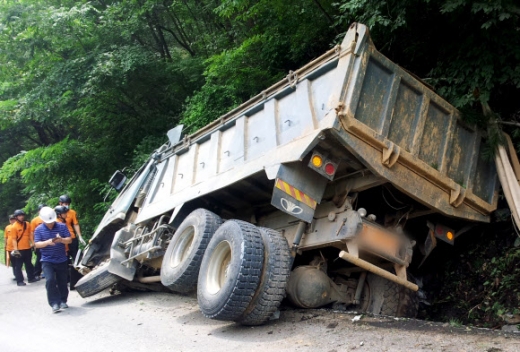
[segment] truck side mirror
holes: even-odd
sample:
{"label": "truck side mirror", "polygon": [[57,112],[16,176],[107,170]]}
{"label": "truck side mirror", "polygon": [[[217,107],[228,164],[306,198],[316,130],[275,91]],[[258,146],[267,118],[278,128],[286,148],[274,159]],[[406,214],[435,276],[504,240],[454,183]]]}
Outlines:
{"label": "truck side mirror", "polygon": [[109,181],[110,186],[116,190],[118,192],[122,189],[124,185],[127,178],[126,177],[121,171],[117,170],[112,176]]}

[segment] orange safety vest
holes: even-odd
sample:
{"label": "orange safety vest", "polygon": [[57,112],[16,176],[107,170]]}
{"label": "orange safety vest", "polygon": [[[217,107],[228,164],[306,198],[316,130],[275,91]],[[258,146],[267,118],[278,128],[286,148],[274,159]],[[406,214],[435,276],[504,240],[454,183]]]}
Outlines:
{"label": "orange safety vest", "polygon": [[36,229],[39,225],[43,223],[43,221],[40,217],[39,215],[32,220],[30,224],[31,226],[31,233],[34,233]]}
{"label": "orange safety vest", "polygon": [[76,238],[76,235],[74,231],[73,225],[78,225],[79,223],[77,219],[77,214],[75,210],[69,209],[69,212],[68,210],[66,218],[65,222],[70,233],[72,239]]}
{"label": "orange safety vest", "polygon": [[25,250],[31,248],[30,243],[31,236],[30,233],[30,226],[29,222],[25,221],[21,223],[17,221],[11,225],[9,229],[8,242],[11,246],[10,245],[10,250],[14,250],[14,246],[12,244],[12,240],[18,242],[18,250]]}

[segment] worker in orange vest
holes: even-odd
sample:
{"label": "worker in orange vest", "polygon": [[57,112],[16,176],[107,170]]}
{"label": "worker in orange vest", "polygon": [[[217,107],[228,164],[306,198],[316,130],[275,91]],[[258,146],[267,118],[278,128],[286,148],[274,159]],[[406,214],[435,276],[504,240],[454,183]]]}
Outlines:
{"label": "worker in orange vest", "polygon": [[69,231],[71,235],[72,241],[69,245],[69,256],[72,257],[72,261],[74,261],[78,251],[79,247],[78,239],[84,246],[86,243],[82,237],[76,211],[75,211],[70,208],[71,198],[67,195],[63,195],[59,197],[59,205],[67,207],[68,211],[66,215],[66,220],[65,222]]}
{"label": "worker in orange vest", "polygon": [[[67,218],[67,214],[69,211],[68,207],[59,205],[54,208],[54,210],[56,214],[56,222],[62,223],[62,224],[66,225]],[[65,251],[67,256],[69,256],[70,246],[70,244],[65,244]],[[69,232],[70,234],[70,229]]]}
{"label": "worker in orange vest", "polygon": [[28,278],[28,282],[32,283],[40,280],[40,276],[36,277],[34,274],[34,267],[32,263],[32,248],[34,245],[34,241],[30,231],[30,224],[25,219],[25,211],[18,209],[14,213],[16,220],[10,227],[8,230],[8,242],[10,245],[10,256],[14,266],[15,275],[18,286],[26,286],[22,272],[22,266],[25,266],[25,270]]}

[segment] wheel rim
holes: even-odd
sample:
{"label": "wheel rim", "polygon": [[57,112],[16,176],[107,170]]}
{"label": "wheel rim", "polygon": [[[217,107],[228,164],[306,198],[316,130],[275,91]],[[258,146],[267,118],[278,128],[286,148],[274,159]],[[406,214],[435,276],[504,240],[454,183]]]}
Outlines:
{"label": "wheel rim", "polygon": [[232,252],[230,243],[227,241],[223,241],[218,244],[211,256],[207,275],[206,282],[207,289],[210,294],[215,294],[219,292],[227,279],[228,270],[231,260],[231,256]]}
{"label": "wheel rim", "polygon": [[183,231],[179,236],[172,251],[172,254],[170,258],[170,267],[174,268],[180,265],[188,256],[190,252],[193,242],[195,234],[195,229],[192,225]]}

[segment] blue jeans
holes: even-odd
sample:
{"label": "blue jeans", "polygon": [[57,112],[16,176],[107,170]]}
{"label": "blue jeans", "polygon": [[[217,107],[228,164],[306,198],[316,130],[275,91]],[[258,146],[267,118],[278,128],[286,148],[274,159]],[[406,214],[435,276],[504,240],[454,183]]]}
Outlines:
{"label": "blue jeans", "polygon": [[58,263],[42,262],[42,267],[46,280],[46,286],[48,302],[51,307],[55,304],[66,303],[68,298],[69,291],[67,286],[68,272],[68,260],[62,263]]}

